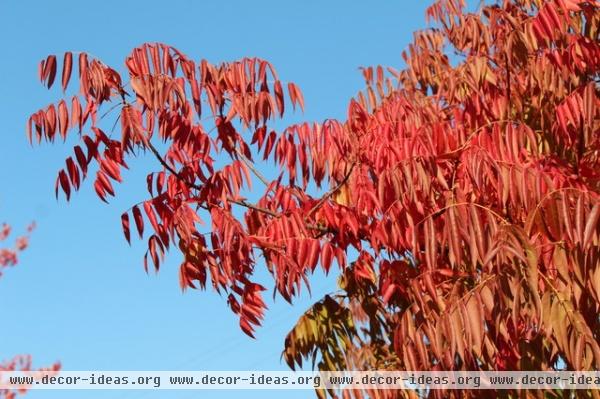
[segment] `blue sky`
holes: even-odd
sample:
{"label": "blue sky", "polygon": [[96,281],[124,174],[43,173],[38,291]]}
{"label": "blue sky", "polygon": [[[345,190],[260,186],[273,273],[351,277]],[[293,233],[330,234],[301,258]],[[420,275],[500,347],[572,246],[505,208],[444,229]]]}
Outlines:
{"label": "blue sky", "polygon": [[[358,66],[379,65],[402,66],[400,55],[416,30],[425,26],[424,10],[428,2],[415,0],[375,1],[184,1],[95,1],[0,1],[0,6],[0,33],[3,55],[0,64],[0,115],[2,140],[0,146],[0,221],[10,222],[18,232],[34,219],[37,223],[30,249],[23,254],[19,266],[6,272],[0,281],[0,360],[21,353],[33,354],[36,365],[47,365],[59,359],[66,370],[287,370],[280,358],[284,338],[300,314],[313,302],[335,287],[334,278],[317,275],[312,279],[313,296],[303,295],[292,307],[279,298],[271,306],[255,341],[243,335],[224,300],[213,292],[180,291],[176,277],[180,254],[172,252],[158,274],[146,274],[142,268],[143,244],[137,241],[129,248],[121,233],[119,215],[132,204],[146,197],[144,174],[157,166],[148,158],[133,160],[125,184],[117,188],[117,197],[108,206],[97,199],[89,182],[69,202],[54,197],[54,181],[73,145],[28,146],[24,132],[27,115],[59,98],[59,90],[46,91],[37,80],[37,63],[48,54],[61,54],[65,51],[87,51],[122,72],[124,58],[132,48],[144,42],[163,42],[174,46],[195,60],[205,58],[212,62],[227,61],[253,55],[272,61],[281,79],[295,81],[305,93],[306,113],[291,116],[286,122],[344,117],[349,99],[363,86]],[[282,392],[192,391],[151,392],[147,391],[36,391],[28,394],[28,398],[177,398],[280,397]],[[311,391],[289,391],[285,397],[312,397]]]}

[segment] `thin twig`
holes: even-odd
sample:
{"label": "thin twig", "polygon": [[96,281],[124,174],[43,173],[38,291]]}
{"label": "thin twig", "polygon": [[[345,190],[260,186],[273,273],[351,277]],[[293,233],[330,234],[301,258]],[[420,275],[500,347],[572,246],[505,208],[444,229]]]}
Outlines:
{"label": "thin twig", "polygon": [[167,163],[158,151],[149,140],[146,143],[147,146],[155,156],[158,160],[166,169],[180,180],[185,183],[198,190],[202,190],[202,187],[195,184],[196,183],[186,181],[180,174]]}
{"label": "thin twig", "polygon": [[[158,151],[149,140],[147,143],[148,147],[162,165],[171,173],[180,180],[191,187],[198,190],[202,190],[202,187],[192,182],[190,182],[185,179],[172,167],[167,163]],[[228,197],[227,201],[244,207],[258,211],[277,218],[282,216],[278,213],[258,206],[250,203],[244,200],[238,200]],[[197,204],[204,209],[209,209],[209,207],[201,204]]]}
{"label": "thin twig", "polygon": [[339,190],[348,180],[356,165],[356,162],[351,165],[351,166],[348,172],[344,177],[342,181],[335,187],[328,191],[319,201],[309,212],[306,217],[308,218],[312,216],[312,215],[318,208],[322,206],[325,201]]}
{"label": "thin twig", "polygon": [[238,155],[240,158],[244,163],[255,175],[264,185],[268,187],[269,186],[269,182],[247,157],[241,152],[239,148],[236,147],[235,150]]}

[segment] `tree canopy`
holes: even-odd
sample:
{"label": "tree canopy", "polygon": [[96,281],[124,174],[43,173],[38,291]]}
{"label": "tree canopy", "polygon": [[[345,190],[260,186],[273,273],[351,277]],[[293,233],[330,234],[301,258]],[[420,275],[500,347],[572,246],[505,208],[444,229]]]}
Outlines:
{"label": "tree canopy", "polygon": [[[123,73],[86,53],[64,53],[60,69],[56,55],[50,55],[40,63],[39,78],[50,89],[58,78],[64,92],[75,75],[76,92],[34,113],[28,121],[28,140],[39,142],[76,135],[78,141],[56,180],[56,190],[68,198],[90,175],[97,195],[104,201],[115,195],[114,184],[122,182],[121,172],[141,151],[153,154],[158,169],[147,171],[148,199],[123,212],[121,222],[126,240],[134,233],[148,240],[143,266],[158,269],[166,252],[173,247],[184,255],[179,274],[181,287],[204,288],[208,284],[225,296],[243,331],[251,336],[265,315],[264,288],[254,278],[257,267],[266,267],[272,275],[274,292],[291,302],[318,267],[339,275],[339,290],[313,304],[286,338],[283,357],[293,369],[309,358],[321,370],[553,370],[563,366],[574,371],[600,369],[600,128],[598,90],[600,61],[598,1],[571,0],[503,0],[468,11],[462,0],[437,0],[427,9],[431,27],[415,33],[413,42],[403,54],[404,68],[363,67],[365,88],[349,101],[347,119],[299,123],[277,131],[272,124],[293,108],[304,108],[303,94],[294,83],[281,81],[271,63],[255,57],[217,64],[195,59],[168,45],[148,42],[126,55]],[[274,163],[278,171],[274,180],[260,172]],[[411,396],[409,392],[382,392],[373,397]],[[113,115],[119,135],[107,133],[113,124],[103,114]],[[345,395],[361,396],[366,393],[346,391]],[[429,394],[447,396],[453,393],[433,391]]]}

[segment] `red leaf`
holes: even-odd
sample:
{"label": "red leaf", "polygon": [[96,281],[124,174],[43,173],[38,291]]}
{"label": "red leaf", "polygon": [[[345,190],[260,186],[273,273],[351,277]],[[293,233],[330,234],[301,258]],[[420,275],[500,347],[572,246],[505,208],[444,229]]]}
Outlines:
{"label": "red leaf", "polygon": [[113,179],[119,182],[123,181],[122,180],[120,173],[120,168],[118,164],[110,158],[106,158],[100,162],[100,166],[103,171],[109,176]]}
{"label": "red leaf", "polygon": [[150,201],[146,201],[143,203],[144,209],[145,211],[151,224],[156,232],[159,232],[159,226],[154,212],[152,207],[152,203]]}
{"label": "red leaf", "polygon": [[283,116],[284,112],[284,102],[283,91],[281,83],[278,79],[274,84],[274,91],[276,104],[277,108],[279,111],[280,116]]}
{"label": "red leaf", "polygon": [[383,294],[383,298],[382,299],[385,304],[386,304],[390,301],[389,300],[396,290],[396,285],[394,284],[389,284],[386,288]]}
{"label": "red leaf", "polygon": [[84,177],[86,176],[87,172],[87,159],[83,151],[79,145],[78,145],[74,147],[74,151],[76,158]]}
{"label": "red leaf", "polygon": [[45,66],[46,60],[41,60],[39,64],[38,65],[38,76],[41,82],[45,81],[44,80],[44,76]]}
{"label": "red leaf", "polygon": [[157,236],[153,235],[149,237],[148,244],[148,249],[153,263],[156,271],[158,271],[158,270],[160,266],[160,261],[157,253],[157,249],[156,246],[158,241]]}
{"label": "red leaf", "polygon": [[249,324],[248,320],[242,317],[241,319],[240,317],[240,326],[243,332],[252,338],[256,338],[255,337],[253,333],[254,330],[250,323]]}
{"label": "red leaf", "polygon": [[49,141],[53,140],[56,130],[57,119],[56,116],[56,111],[54,105],[50,104],[45,112],[44,130],[45,130],[46,137]]}
{"label": "red leaf", "polygon": [[[61,188],[62,188],[66,195],[67,201],[69,200],[71,191],[68,177],[64,170],[59,171],[58,181],[60,184]],[[58,190],[56,187],[56,195],[58,194]]]}
{"label": "red leaf", "polygon": [[75,163],[71,157],[70,157],[66,159],[66,165],[70,180],[75,189],[78,190],[80,186],[80,178],[79,171]]}
{"label": "red leaf", "polygon": [[129,244],[130,242],[130,225],[129,216],[127,212],[126,212],[121,215],[121,220],[124,234],[126,239]]}
{"label": "red leaf", "polygon": [[335,252],[336,259],[340,268],[340,269],[344,269],[346,266],[346,256],[345,251],[338,247]]}
{"label": "red leaf", "polygon": [[63,139],[67,139],[66,138],[67,131],[69,127],[68,116],[68,111],[67,106],[64,100],[59,101],[58,110],[58,120],[59,130],[60,134]]}
{"label": "red leaf", "polygon": [[319,259],[320,244],[318,240],[312,240],[309,251],[308,262],[309,265],[312,271],[314,271]]}
{"label": "red leaf", "polygon": [[140,210],[137,205],[132,208],[132,212],[136,226],[140,239],[143,237],[144,224],[142,215]]}
{"label": "red leaf", "polygon": [[102,185],[99,180],[96,180],[94,183],[94,188],[97,194],[103,202],[107,202],[106,197],[106,193]]}
{"label": "red leaf", "polygon": [[304,101],[303,96],[301,92],[297,86],[294,83],[290,82],[288,84],[288,91],[290,99],[295,110],[296,103],[300,104],[300,108],[304,111]]}
{"label": "red leaf", "polygon": [[153,192],[152,185],[154,173],[151,173],[147,175],[146,180],[147,185],[147,189],[150,195],[153,195]]}
{"label": "red leaf", "polygon": [[326,273],[328,273],[330,269],[333,257],[333,251],[331,247],[331,244],[328,243],[324,243],[322,248],[321,257],[321,263]]}
{"label": "red leaf", "polygon": [[42,64],[41,71],[42,73],[40,77],[42,82],[46,82],[48,88],[51,87],[55,79],[57,69],[56,58],[54,55],[50,55]]}
{"label": "red leaf", "polygon": [[73,96],[71,106],[71,127],[79,126],[79,132],[81,132],[83,126],[82,115],[82,109],[81,105],[77,96]]}
{"label": "red leaf", "polygon": [[98,170],[97,175],[97,181],[99,181],[104,191],[112,196],[114,196],[114,190],[112,186],[112,185],[108,179],[107,175],[103,172]]}
{"label": "red leaf", "polygon": [[72,53],[70,52],[66,52],[64,56],[63,66],[62,77],[62,85],[63,91],[65,91],[67,86],[70,79],[72,68]]}
{"label": "red leaf", "polygon": [[265,147],[263,159],[265,160],[269,157],[269,153],[270,154],[276,139],[276,133],[273,131],[271,131],[265,145]]}
{"label": "red leaf", "polygon": [[28,120],[27,122],[26,129],[26,133],[29,143],[32,144],[32,125],[34,121],[34,115],[31,115]]}
{"label": "red leaf", "polygon": [[189,83],[191,87],[192,97],[194,105],[194,107],[198,115],[198,117],[201,117],[201,102],[199,84],[195,79],[191,79],[190,78]]}
{"label": "red leaf", "polygon": [[157,191],[159,194],[162,193],[165,181],[165,173],[161,171],[161,172],[158,173],[156,181],[156,187]]}

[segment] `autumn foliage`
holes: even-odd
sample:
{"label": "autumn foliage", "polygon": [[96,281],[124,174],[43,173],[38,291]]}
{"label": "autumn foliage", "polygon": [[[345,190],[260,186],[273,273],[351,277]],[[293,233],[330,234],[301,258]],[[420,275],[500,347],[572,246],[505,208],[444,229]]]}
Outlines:
{"label": "autumn foliage", "polygon": [[[297,124],[276,132],[271,123],[292,108],[305,106],[298,86],[281,81],[269,62],[253,58],[214,65],[205,60],[195,61],[175,48],[162,44],[143,44],[126,57],[124,74],[84,53],[64,55],[60,69],[56,56],[48,56],[40,65],[40,80],[50,88],[57,78],[65,91],[76,68],[74,94],[33,114],[28,123],[29,140],[40,142],[73,136],[78,141],[57,178],[56,188],[69,198],[89,175],[98,197],[107,202],[129,161],[143,151],[156,158],[157,168],[147,174],[148,198],[121,215],[126,240],[146,234],[148,249],[143,261],[158,269],[165,253],[174,246],[185,255],[179,273],[182,287],[203,288],[208,284],[225,295],[244,332],[251,335],[264,316],[263,287],[252,280],[257,267],[266,267],[273,276],[274,291],[290,302],[309,281],[316,267],[339,274],[339,291],[324,298],[307,311],[285,340],[284,358],[292,368],[311,358],[320,369],[457,370],[591,370],[600,368],[600,111],[598,84],[600,69],[600,14],[598,1],[562,0],[505,0],[468,12],[462,0],[438,0],[426,11],[432,27],[415,33],[413,42],[403,54],[405,69],[364,67],[365,89],[349,102],[347,120]],[[278,166],[276,177],[262,175],[265,164]],[[409,396],[409,392],[378,392],[379,397]],[[118,135],[106,132],[117,119]],[[345,392],[360,398],[365,392]]]}
{"label": "autumn foliage", "polygon": [[[14,266],[18,263],[18,253],[26,249],[28,245],[28,236],[24,235],[17,238],[13,246],[6,248],[0,248],[0,277],[2,274],[2,269]],[[11,226],[5,223],[0,226],[0,242],[6,241],[9,237],[11,233]],[[28,233],[32,231],[35,226],[32,223],[27,229]]]}
{"label": "autumn foliage", "polygon": [[[14,246],[7,248],[0,248],[0,278],[2,269],[14,266],[18,263],[18,254],[27,248],[29,240],[27,234],[16,238]],[[31,356],[27,355],[19,355],[7,361],[0,361],[0,372],[5,371],[29,371],[33,370]],[[0,388],[0,399],[12,399],[26,391],[25,389],[13,390]],[[11,227],[5,223],[1,225],[0,236],[0,242],[7,240],[11,233]],[[56,363],[49,368],[40,370],[55,371],[60,368],[60,363]],[[31,224],[27,229],[28,234],[34,229],[35,225]]]}
{"label": "autumn foliage", "polygon": [[[17,241],[14,248],[4,248],[0,249],[0,271],[4,268],[15,266],[18,261],[18,253],[27,247],[28,241],[26,237],[21,237],[16,240]],[[31,359],[27,356],[19,356],[10,360],[0,363],[0,371],[29,370],[31,369]],[[0,231],[0,241],[5,241],[9,236],[11,232],[11,228],[8,224],[4,223]],[[11,399],[15,397],[17,393],[11,390],[0,389],[0,398],[5,399]]]}

